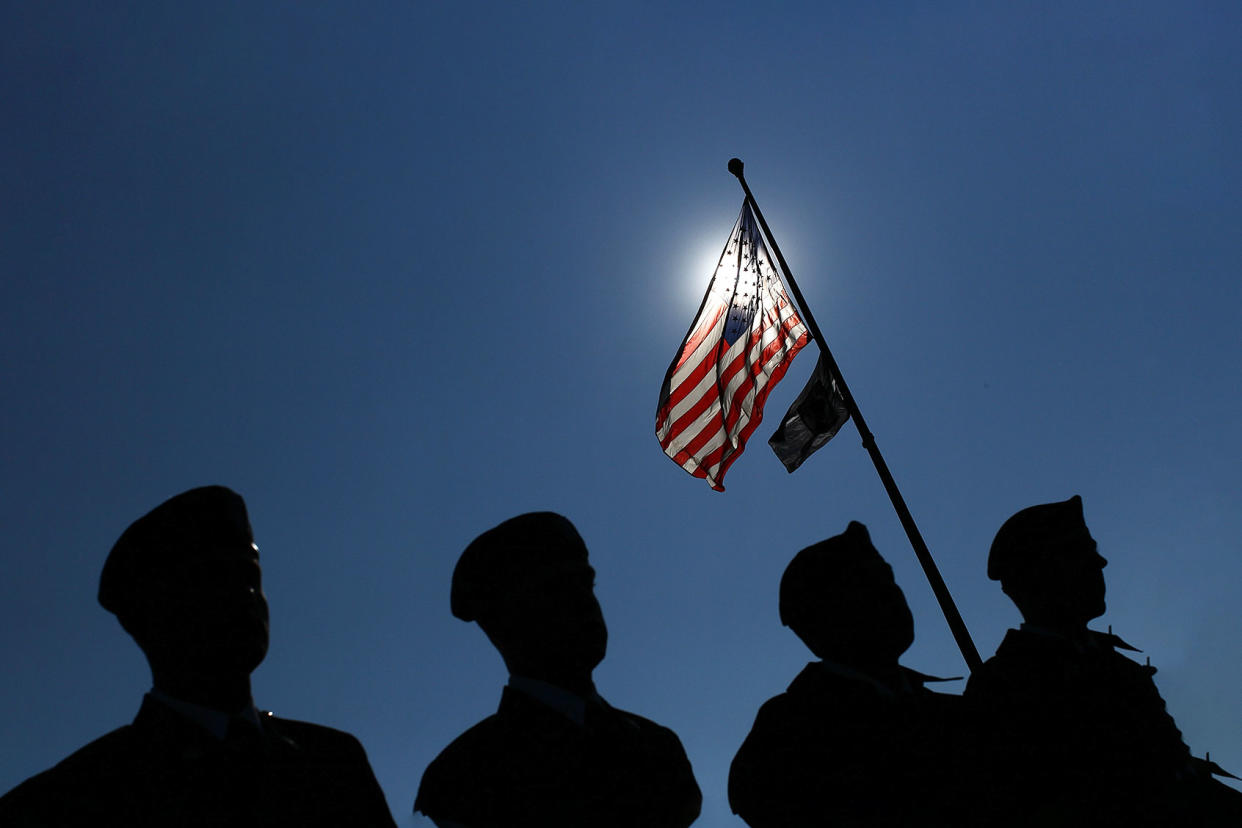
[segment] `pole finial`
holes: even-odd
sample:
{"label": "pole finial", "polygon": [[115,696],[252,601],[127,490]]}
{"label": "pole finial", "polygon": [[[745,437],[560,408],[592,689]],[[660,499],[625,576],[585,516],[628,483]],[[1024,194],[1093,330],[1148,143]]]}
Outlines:
{"label": "pole finial", "polygon": [[728,171],[740,179],[743,177],[743,171],[744,165],[741,159],[734,157],[728,161]]}

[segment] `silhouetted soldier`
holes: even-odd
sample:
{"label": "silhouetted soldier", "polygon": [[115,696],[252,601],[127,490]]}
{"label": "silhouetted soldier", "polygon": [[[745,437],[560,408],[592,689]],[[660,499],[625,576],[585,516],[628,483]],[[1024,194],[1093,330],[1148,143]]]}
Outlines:
{"label": "silhouetted soldier", "polygon": [[822,661],[808,663],[785,692],[761,706],[751,731],[734,758],[729,775],[729,801],[734,811],[752,827],[958,825],[955,771],[958,760],[956,724],[959,697],[931,692],[922,685],[933,678],[901,666],[898,660],[914,640],[913,617],[887,563],[874,548],[864,525],[852,521],[844,533],[799,551],[786,569],[780,584],[780,617]]}
{"label": "silhouetted soldier", "polygon": [[499,651],[511,675],[496,713],[461,734],[431,763],[422,779],[414,807],[440,825],[471,828],[620,826],[680,828],[691,824],[699,813],[702,797],[678,737],[670,730],[634,714],[614,709],[596,693],[591,674],[606,654],[607,630],[593,589],[594,577],[586,546],[571,523],[560,515],[543,512],[517,516],[480,535],[464,551],[452,577],[451,612],[461,620],[476,621]]}
{"label": "silhouetted soldier", "polygon": [[147,656],[155,686],[146,696],[133,723],[106,734],[0,798],[0,824],[6,826],[394,826],[392,818],[360,743],[347,733],[258,711],[251,700],[249,673],[266,657],[270,625],[257,553],[243,499],[225,487],[196,488],[173,497],[130,526],[111,549],[100,580],[99,600],[133,637]]}
{"label": "silhouetted soldier", "polygon": [[997,532],[988,557],[988,574],[1016,604],[1025,619],[1019,630],[1009,630],[995,655],[970,677],[964,696],[992,762],[992,815],[998,824],[1094,826],[1242,824],[1236,793],[1210,779],[1207,763],[1193,759],[1151,678],[1155,670],[1117,653],[1115,648],[1134,650],[1116,636],[1087,629],[1087,623],[1105,612],[1104,560],[1084,521],[1080,496],[1065,501],[1029,507],[1010,517]]}

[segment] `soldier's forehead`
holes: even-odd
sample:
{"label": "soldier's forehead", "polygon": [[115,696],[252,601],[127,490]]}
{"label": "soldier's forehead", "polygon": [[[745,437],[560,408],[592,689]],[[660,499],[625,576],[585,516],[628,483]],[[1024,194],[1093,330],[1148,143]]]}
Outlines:
{"label": "soldier's forehead", "polygon": [[568,577],[572,578],[594,576],[595,570],[586,560],[578,559],[563,559],[527,569],[520,575],[519,580],[526,582],[542,582],[562,579]]}
{"label": "soldier's forehead", "polygon": [[1098,546],[1096,541],[1089,536],[1077,536],[1065,538],[1061,543],[1051,546],[1050,552],[1054,554],[1058,553],[1071,556],[1082,556],[1098,554]]}

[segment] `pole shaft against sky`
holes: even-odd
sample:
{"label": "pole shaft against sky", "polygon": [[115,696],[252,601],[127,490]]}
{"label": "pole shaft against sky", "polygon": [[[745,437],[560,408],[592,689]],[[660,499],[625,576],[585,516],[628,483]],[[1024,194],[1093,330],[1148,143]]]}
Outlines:
{"label": "pole shaft against sky", "polygon": [[729,161],[728,168],[737,178],[781,268],[783,276],[803,316],[804,320],[843,396],[850,415],[874,464],[945,617],[957,644],[971,672],[981,665],[981,659],[953,599],[894,479],[825,340],[789,268],[743,175],[743,162],[735,157]]}

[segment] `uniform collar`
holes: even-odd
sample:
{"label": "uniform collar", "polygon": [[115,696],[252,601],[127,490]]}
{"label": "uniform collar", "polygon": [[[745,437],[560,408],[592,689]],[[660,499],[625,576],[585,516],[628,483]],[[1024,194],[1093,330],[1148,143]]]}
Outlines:
{"label": "uniform collar", "polygon": [[945,678],[925,674],[900,665],[896,683],[886,683],[867,673],[849,665],[829,660],[822,660],[818,662],[811,662],[803,672],[815,671],[822,675],[832,675],[871,687],[884,698],[893,699],[923,691],[923,684],[930,682],[942,682],[958,680],[961,676]]}
{"label": "uniform collar", "polygon": [[590,696],[585,698],[565,689],[541,680],[515,674],[511,674],[508,683],[509,688],[537,701],[559,713],[579,725],[584,725],[588,705],[607,707],[606,702],[596,693],[592,692]]}
{"label": "uniform collar", "polygon": [[1082,635],[1071,636],[1057,630],[1023,622],[1019,628],[1021,633],[1052,640],[1068,643],[1080,652],[1095,650],[1116,648],[1136,652],[1143,652],[1131,645],[1112,633],[1111,626],[1108,632],[1101,632],[1096,630],[1084,629]]}
{"label": "uniform collar", "polygon": [[154,687],[146,694],[146,698],[158,703],[203,728],[218,740],[224,740],[228,732],[230,721],[240,718],[262,731],[261,717],[258,710],[252,703],[238,712],[228,713],[176,698]]}

